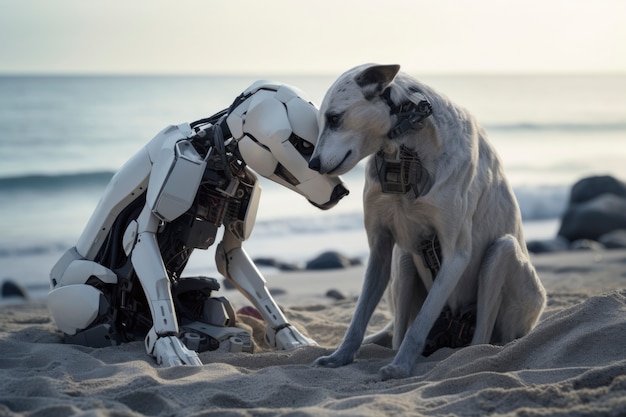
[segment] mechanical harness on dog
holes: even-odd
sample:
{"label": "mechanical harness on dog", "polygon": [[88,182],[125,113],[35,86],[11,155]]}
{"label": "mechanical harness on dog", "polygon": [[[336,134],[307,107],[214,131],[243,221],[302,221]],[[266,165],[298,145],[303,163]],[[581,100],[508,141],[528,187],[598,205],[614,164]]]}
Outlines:
{"label": "mechanical harness on dog", "polygon": [[[384,193],[406,194],[411,188],[417,198],[424,190],[419,188],[422,181],[427,180],[427,173],[424,169],[417,153],[402,145],[396,155],[388,155],[381,150],[376,155],[376,163],[379,179]],[[432,106],[425,96],[413,89],[410,99],[398,105],[391,100],[391,88],[386,88],[380,96],[390,108],[390,115],[396,117],[396,122],[387,135],[389,139],[394,139],[411,130],[420,130],[423,126],[423,120],[432,114]]]}
{"label": "mechanical harness on dog", "polygon": [[386,88],[380,96],[390,108],[390,114],[397,117],[396,122],[388,134],[388,138],[393,139],[402,135],[410,130],[420,130],[423,126],[423,120],[432,114],[432,106],[425,96],[416,90],[412,90],[411,98],[397,106],[391,99],[391,88]]}
{"label": "mechanical harness on dog", "polygon": [[[375,156],[375,162],[379,179],[383,193],[406,194],[412,190],[416,199],[429,189],[429,173],[424,169],[418,154],[414,151],[404,146],[400,146],[396,154],[387,154],[380,150]],[[471,341],[475,328],[476,316],[474,307],[454,314],[447,305],[428,334],[423,355],[428,356],[441,347],[450,347],[455,348],[468,345]],[[396,122],[387,135],[389,139],[394,139],[411,130],[420,130],[423,126],[423,120],[432,114],[432,106],[424,96],[416,90],[412,90],[412,99],[399,105],[392,102],[390,88],[386,88],[381,97],[390,108],[390,114],[396,117]],[[442,262],[441,244],[435,232],[433,235],[422,242],[418,249],[425,267],[430,270],[433,282],[440,270]]]}
{"label": "mechanical harness on dog", "polygon": [[421,192],[420,185],[428,174],[423,167],[421,161],[416,153],[404,146],[401,146],[395,155],[384,153],[381,149],[375,156],[375,160],[379,181],[380,181],[383,193],[400,194],[405,194],[412,190],[416,198],[420,196]]}
{"label": "mechanical harness on dog", "polygon": [[442,260],[441,247],[437,234],[433,234],[431,238],[423,241],[419,248],[424,264],[431,272],[433,281],[434,281],[440,269]]}
{"label": "mechanical harness on dog", "polygon": [[[428,173],[424,168],[417,153],[404,146],[400,146],[398,152],[394,155],[387,154],[380,150],[375,157],[376,166],[383,193],[405,194],[412,190],[416,198],[424,192],[428,181]],[[411,130],[418,130],[423,129],[423,120],[432,114],[432,106],[424,95],[415,90],[412,91],[411,99],[398,105],[391,100],[391,88],[387,88],[380,96],[390,108],[390,114],[396,117],[396,122],[387,135],[390,140],[396,138]],[[434,280],[441,266],[441,249],[438,237],[435,233],[431,238],[424,241],[419,248],[425,265],[431,272]]]}
{"label": "mechanical harness on dog", "polygon": [[[375,162],[379,179],[383,193],[402,194],[406,194],[411,189],[417,199],[424,190],[420,186],[428,183],[428,174],[423,167],[417,154],[404,146],[400,146],[396,159],[380,150],[375,156]],[[440,243],[436,233],[431,238],[426,240],[421,244],[420,249],[425,266],[431,271],[434,280],[440,268],[442,259]]]}

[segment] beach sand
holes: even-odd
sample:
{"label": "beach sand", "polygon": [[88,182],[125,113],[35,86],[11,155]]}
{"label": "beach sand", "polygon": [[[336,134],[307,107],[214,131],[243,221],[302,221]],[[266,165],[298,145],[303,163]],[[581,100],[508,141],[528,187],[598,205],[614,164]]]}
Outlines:
{"label": "beach sand", "polygon": [[[339,343],[353,311],[362,280],[363,266],[345,270],[280,274],[268,277],[268,287],[277,291],[276,298],[292,323],[319,343],[320,347],[307,347],[288,352],[269,350],[260,343],[257,354],[202,352],[203,366],[158,367],[145,353],[142,342],[97,349],[64,344],[43,302],[17,303],[0,307],[0,416],[212,416],[318,415],[323,416],[412,415],[480,416],[485,415],[566,416],[626,415],[626,251],[569,252],[532,257],[549,295],[548,305],[537,327],[527,336],[503,346],[481,345],[458,349],[442,349],[420,360],[413,377],[399,380],[381,381],[376,372],[393,358],[393,350],[371,345],[364,346],[353,364],[335,370],[310,366],[316,357],[330,353]],[[369,330],[379,329],[391,318],[383,302],[375,314]],[[223,292],[239,309],[248,303],[231,289]],[[337,289],[347,297],[338,302],[324,296],[328,289]],[[253,330],[262,328],[261,323],[250,317],[241,317]]]}

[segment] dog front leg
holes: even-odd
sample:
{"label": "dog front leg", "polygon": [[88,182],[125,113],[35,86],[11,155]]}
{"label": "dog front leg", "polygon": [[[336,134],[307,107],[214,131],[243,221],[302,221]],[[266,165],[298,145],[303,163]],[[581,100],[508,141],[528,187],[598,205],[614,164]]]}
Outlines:
{"label": "dog front leg", "polygon": [[392,363],[380,369],[381,379],[404,378],[410,375],[414,366],[424,349],[428,335],[455,288],[470,259],[469,250],[458,252],[443,262],[441,269],[417,316],[409,328]]}
{"label": "dog front leg", "polygon": [[416,267],[415,260],[411,253],[396,246],[393,253],[390,288],[389,290],[394,300],[389,302],[391,311],[394,316],[394,330],[392,342],[392,349],[398,350],[410,325],[411,325],[422,306],[428,292],[422,280]]}
{"label": "dog front leg", "polygon": [[335,352],[329,356],[320,357],[313,363],[317,366],[334,367],[344,366],[352,362],[363,341],[367,326],[374,311],[381,299],[389,282],[390,275],[393,241],[390,236],[385,236],[381,233],[375,239],[375,244],[370,246],[370,254],[363,285],[354,314],[341,344]]}

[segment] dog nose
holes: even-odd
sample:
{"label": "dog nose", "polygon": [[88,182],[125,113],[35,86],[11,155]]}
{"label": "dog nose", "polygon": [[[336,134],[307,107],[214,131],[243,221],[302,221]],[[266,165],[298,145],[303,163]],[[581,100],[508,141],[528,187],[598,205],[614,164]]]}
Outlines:
{"label": "dog nose", "polygon": [[313,157],[309,162],[309,168],[312,170],[317,171],[319,172],[321,165],[319,157],[315,156],[317,157]]}

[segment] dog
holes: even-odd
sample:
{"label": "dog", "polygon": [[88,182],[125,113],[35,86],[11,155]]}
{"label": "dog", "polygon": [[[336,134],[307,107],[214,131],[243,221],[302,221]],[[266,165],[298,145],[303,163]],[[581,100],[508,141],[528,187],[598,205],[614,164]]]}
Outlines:
{"label": "dog", "polygon": [[484,131],[470,113],[433,89],[400,71],[400,65],[365,64],[347,71],[334,82],[323,99],[318,117],[320,131],[317,143],[309,161],[310,168],[331,176],[345,174],[368,155],[364,192],[364,221],[370,252],[361,293],[353,316],[342,342],[333,354],[316,359],[314,366],[337,367],[351,363],[363,342],[368,322],[387,288],[394,321],[379,333],[368,338],[365,342],[379,342],[391,338],[396,354],[391,363],[378,371],[383,380],[410,376],[419,358],[443,346],[455,347],[488,343],[503,344],[526,335],[536,324],[546,304],[546,292],[530,260],[525,244],[519,207],[504,173],[502,164]]}

